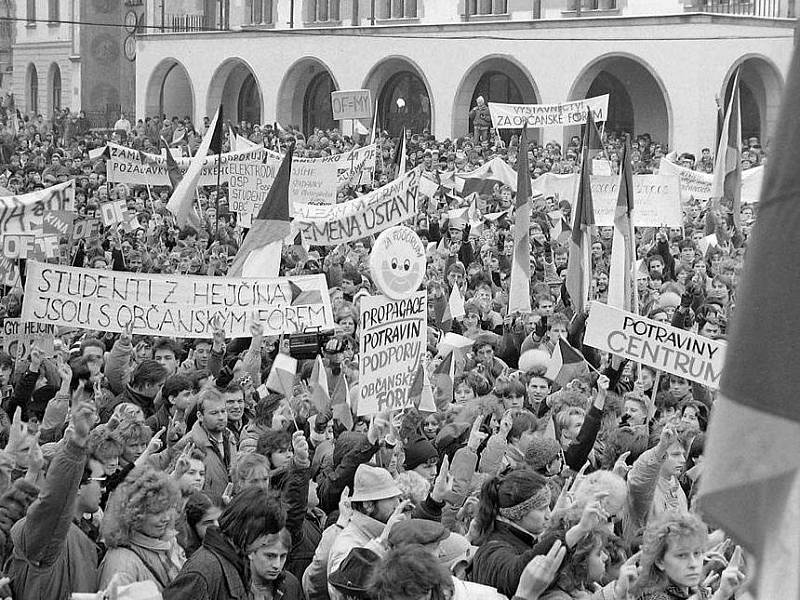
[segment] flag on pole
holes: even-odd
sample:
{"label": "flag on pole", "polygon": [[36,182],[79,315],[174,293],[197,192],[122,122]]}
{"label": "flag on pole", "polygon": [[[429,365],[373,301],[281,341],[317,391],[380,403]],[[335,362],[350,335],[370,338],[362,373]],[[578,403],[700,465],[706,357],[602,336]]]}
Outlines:
{"label": "flag on pole", "polygon": [[164,147],[166,154],[167,174],[170,181],[170,185],[173,191],[176,189],[183,177],[183,174],[170,150],[168,142],[163,138],[160,138],[162,146]]}
{"label": "flag on pole", "polygon": [[230,148],[231,152],[237,151],[237,136],[232,128],[229,123],[228,128],[228,135]]}
{"label": "flag on pole", "polygon": [[704,466],[697,503],[702,515],[712,525],[722,527],[732,538],[756,556],[758,581],[750,590],[760,600],[800,598],[800,404],[797,399],[800,379],[796,349],[800,318],[796,305],[800,284],[796,266],[800,256],[796,239],[800,226],[800,203],[796,202],[800,185],[800,119],[796,119],[796,106],[800,91],[800,52],[795,50],[784,93],[776,128],[761,195],[758,218],[752,232],[737,297],[736,310],[732,320],[722,378],[706,440]]}
{"label": "flag on pole", "polygon": [[578,314],[582,312],[588,299],[592,273],[591,253],[592,231],[595,222],[591,186],[590,182],[591,172],[591,151],[599,145],[599,139],[591,112],[589,109],[585,127],[579,188],[575,208],[575,217],[570,242],[566,287],[570,298],[574,313]]}
{"label": "flag on pole", "polygon": [[531,206],[530,207],[531,184],[528,161],[528,137],[526,124],[523,129],[520,140],[520,150],[518,154],[517,175],[517,185],[513,237],[514,246],[513,250],[509,293],[508,314],[526,314],[531,312],[530,283],[531,274],[530,267],[530,260],[531,248],[529,235]]}
{"label": "flag on pole", "polygon": [[730,100],[725,115],[716,156],[710,196],[714,207],[719,208],[723,198],[733,214],[733,221],[738,227],[740,220],[741,188],[742,178],[740,145],[741,141],[741,122],[739,76],[739,70],[737,69],[734,79]]}
{"label": "flag on pole", "polygon": [[555,347],[545,377],[563,386],[575,379],[589,374],[588,365],[583,356],[578,350],[573,347],[563,338],[559,338],[558,342]]}
{"label": "flag on pole", "polygon": [[294,396],[294,383],[297,366],[297,360],[285,354],[279,352],[276,356],[267,378],[266,387],[284,395],[285,398],[290,399]]}
{"label": "flag on pole", "polygon": [[194,227],[199,229],[201,222],[194,208],[194,202],[195,190],[198,184],[205,159],[211,150],[216,150],[218,155],[221,145],[222,109],[221,105],[217,110],[205,134],[195,155],[191,160],[190,166],[174,190],[167,204],[167,208],[175,217],[178,227],[182,229],[188,226]]}
{"label": "flag on pole", "polygon": [[317,409],[319,413],[325,413],[329,411],[331,407],[331,400],[326,370],[321,356],[319,354],[314,363],[309,383],[311,394],[311,402]]}
{"label": "flag on pole", "polygon": [[[452,403],[454,398],[455,361],[454,359],[455,349],[452,349],[442,360],[436,367],[433,372],[431,378],[433,383],[439,391],[434,400],[436,410],[446,410],[448,404]],[[436,402],[437,397],[440,401],[438,406]]]}
{"label": "flag on pole", "polygon": [[634,196],[632,167],[630,157],[630,137],[626,136],[621,162],[619,189],[614,218],[614,227],[609,274],[608,299],[607,303],[611,306],[630,312],[639,312],[635,309],[635,303],[636,284],[634,274],[634,262],[636,257],[634,232],[632,222],[632,212],[634,208]]}
{"label": "flag on pole", "polygon": [[335,378],[334,389],[331,398],[332,417],[349,430],[352,430],[354,423],[352,410],[349,401],[349,386],[343,373],[342,373]]}
{"label": "flag on pole", "polygon": [[289,185],[294,147],[292,142],[283,159],[265,200],[258,213],[254,218],[250,229],[243,241],[228,272],[228,277],[277,277],[279,270],[283,240],[291,235],[289,195]]}
{"label": "flag on pole", "polygon": [[441,308],[438,303],[434,307],[441,310],[440,317],[437,321],[442,331],[446,333],[452,331],[452,324],[455,319],[465,316],[465,302],[458,286],[453,286],[447,302],[441,302]]}
{"label": "flag on pole", "polygon": [[415,407],[421,412],[436,412],[436,407],[430,382],[428,379],[425,367],[421,361],[418,365],[416,374],[409,391],[409,398],[413,399]]}

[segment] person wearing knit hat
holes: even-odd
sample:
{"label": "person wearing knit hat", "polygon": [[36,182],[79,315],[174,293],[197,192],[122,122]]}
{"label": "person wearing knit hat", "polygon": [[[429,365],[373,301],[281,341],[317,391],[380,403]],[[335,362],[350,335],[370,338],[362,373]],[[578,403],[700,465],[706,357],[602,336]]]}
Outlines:
{"label": "person wearing knit hat", "polygon": [[550,476],[561,472],[561,457],[562,451],[560,446],[556,440],[551,438],[537,435],[532,440],[525,453],[525,462],[533,468],[537,472],[546,476]]}
{"label": "person wearing knit hat", "polygon": [[404,468],[408,471],[414,471],[426,479],[432,487],[438,472],[438,453],[436,449],[430,441],[424,438],[419,438],[408,443],[405,448],[405,455]]}

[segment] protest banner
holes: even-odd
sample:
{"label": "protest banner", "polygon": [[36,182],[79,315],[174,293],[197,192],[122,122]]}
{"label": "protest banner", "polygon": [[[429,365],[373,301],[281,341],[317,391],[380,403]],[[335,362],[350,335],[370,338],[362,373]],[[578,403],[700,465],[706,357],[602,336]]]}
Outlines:
{"label": "protest banner", "polygon": [[597,302],[592,302],[583,343],[602,351],[608,352],[716,389],[719,385],[723,367],[726,344],[693,333]]}
{"label": "protest banner", "polygon": [[349,183],[354,180],[360,180],[361,171],[374,169],[376,156],[376,145],[373,144],[344,153],[321,158],[313,158],[295,157],[292,161],[292,171],[290,181],[290,201],[293,205],[302,204],[332,204],[336,202],[338,187]]}
{"label": "protest banner", "polygon": [[764,166],[763,165],[747,169],[742,171],[742,177],[741,200],[742,204],[755,203],[759,202],[762,188],[764,171]]}
{"label": "protest banner", "polygon": [[331,103],[333,119],[338,120],[368,118],[372,117],[372,106],[371,93],[369,89],[362,89],[358,90],[331,91]]}
{"label": "protest banner", "polygon": [[51,187],[20,195],[0,196],[0,235],[8,233],[24,233],[42,229],[44,215],[49,211],[74,211],[75,180],[71,180]]}
{"label": "protest banner", "polygon": [[8,257],[0,254],[0,285],[11,287],[15,287],[20,281],[20,276],[18,267],[16,262]]}
{"label": "protest banner", "polygon": [[295,224],[306,242],[311,245],[336,245],[372,235],[415,216],[417,211],[417,196],[421,169],[416,168],[383,187],[357,198],[340,204],[328,205],[295,205]]}
{"label": "protest banner", "polygon": [[[684,223],[679,190],[679,180],[676,176],[656,175],[634,175],[633,179],[634,193],[634,209],[632,216],[634,226],[647,227],[673,226],[679,227]],[[615,209],[618,197],[619,176],[591,176],[591,183],[595,222],[599,226],[613,226]]]}
{"label": "protest banner", "polygon": [[[675,176],[659,175],[633,175],[634,203],[633,222],[635,226],[648,227],[658,227],[664,225],[681,226],[683,218],[679,192],[679,181]],[[618,193],[619,177],[615,175],[591,177],[595,222],[599,226],[613,226],[615,209]],[[534,194],[540,192],[546,197],[553,197],[556,204],[564,199],[574,206],[580,175],[576,174],[562,175],[548,173],[533,181]]]}
{"label": "protest banner", "polygon": [[332,329],[334,325],[330,301],[324,275],[268,279],[245,279],[214,277],[144,274],[77,268],[31,262],[28,266],[22,316],[27,321],[105,331],[120,332],[131,322],[135,334],[190,338],[211,338],[217,323],[229,337],[250,337],[250,324],[258,322],[263,325],[265,335],[302,333],[310,328]]}
{"label": "protest banner", "polygon": [[57,210],[59,211],[50,211],[45,214],[43,218],[43,233],[47,235],[51,234],[63,236],[68,236],[72,230],[73,224],[76,214],[72,212]]}
{"label": "protest banner", "polygon": [[103,225],[107,227],[125,221],[126,204],[125,200],[117,200],[115,201],[100,203],[100,211]]}
{"label": "protest banner", "polygon": [[3,324],[2,345],[6,353],[16,360],[16,369],[18,373],[28,365],[23,361],[29,361],[34,344],[41,350],[43,357],[51,357],[54,352],[54,340],[56,329],[54,325],[47,325],[35,323],[27,323],[19,318],[5,318]]}
{"label": "protest banner", "polygon": [[83,219],[74,221],[73,235],[73,239],[83,239],[92,238],[100,234],[101,224],[100,220],[96,219]]}
{"label": "protest banner", "polygon": [[695,171],[676,164],[670,161],[666,158],[661,158],[659,165],[658,173],[665,175],[677,175],[680,180],[681,192],[681,201],[684,205],[690,202],[693,198],[702,202],[708,201],[711,195],[711,190],[713,175],[699,171]]}
{"label": "protest banner", "polygon": [[561,200],[569,202],[571,206],[574,206],[577,195],[577,188],[580,178],[580,174],[555,174],[549,172],[532,181],[532,192],[534,196],[540,193],[546,198],[553,197],[556,207]]}
{"label": "protest banner", "polygon": [[522,129],[526,122],[529,127],[535,128],[582,125],[586,123],[587,110],[591,109],[595,122],[607,121],[609,94],[597,97],[555,104],[510,104],[489,102],[488,106],[491,114],[492,124],[495,129]]}
{"label": "protest banner", "polygon": [[29,252],[28,259],[44,262],[48,259],[58,257],[60,252],[59,243],[59,236],[51,234],[39,234],[35,236],[34,244],[34,248]]}
{"label": "protest banner", "polygon": [[29,255],[34,253],[36,236],[35,233],[7,233],[2,236],[2,248],[3,256],[12,259],[27,259]]}
{"label": "protest banner", "polygon": [[281,156],[276,153],[269,153],[263,160],[247,159],[232,161],[228,170],[229,210],[239,215],[239,221],[245,227],[249,227],[253,217],[260,209],[271,187],[281,162]]}
{"label": "protest banner", "polygon": [[401,410],[413,405],[413,398],[409,395],[427,346],[427,292],[421,291],[406,299],[392,300],[382,295],[374,296],[364,296],[361,300],[361,311],[359,319],[359,337],[360,343],[358,416],[387,411]]}
{"label": "protest banner", "polygon": [[[107,163],[107,177],[109,182],[158,186],[170,186],[165,155],[147,153],[115,144],[107,144],[109,155]],[[206,156],[203,160],[203,165],[198,186],[217,186],[217,167],[219,162],[221,169],[221,180],[227,181],[230,163],[239,160],[264,160],[267,150],[261,146],[240,151]],[[186,172],[192,160],[189,156],[175,159],[178,166],[182,172]]]}

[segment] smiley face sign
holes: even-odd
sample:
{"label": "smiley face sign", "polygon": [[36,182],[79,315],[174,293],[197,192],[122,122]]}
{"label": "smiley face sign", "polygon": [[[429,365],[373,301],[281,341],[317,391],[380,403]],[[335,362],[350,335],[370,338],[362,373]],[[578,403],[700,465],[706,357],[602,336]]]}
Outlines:
{"label": "smiley face sign", "polygon": [[393,300],[398,300],[410,297],[417,291],[423,280],[425,274],[426,262],[425,247],[417,234],[409,228],[404,226],[395,226],[383,231],[378,237],[371,251],[369,262],[370,268],[375,284],[382,293]]}

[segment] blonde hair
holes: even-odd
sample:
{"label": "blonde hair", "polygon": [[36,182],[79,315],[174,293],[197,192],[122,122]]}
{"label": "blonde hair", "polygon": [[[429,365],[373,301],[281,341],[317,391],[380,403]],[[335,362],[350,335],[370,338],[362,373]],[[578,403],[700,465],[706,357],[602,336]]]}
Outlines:
{"label": "blonde hair", "polygon": [[145,466],[134,469],[111,496],[101,526],[101,537],[109,548],[124,546],[129,543],[132,533],[136,530],[147,514],[155,514],[171,510],[173,514],[173,522],[170,529],[174,528],[175,509],[181,496],[176,482],[164,472]]}
{"label": "blonde hair", "polygon": [[634,586],[635,595],[646,592],[663,591],[670,583],[665,573],[655,564],[662,560],[667,551],[671,540],[690,539],[696,539],[705,548],[708,538],[707,527],[695,513],[671,511],[662,515],[657,519],[649,523],[643,537],[641,548],[640,575]]}

